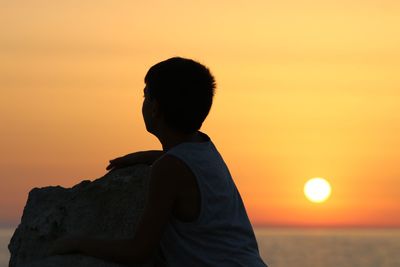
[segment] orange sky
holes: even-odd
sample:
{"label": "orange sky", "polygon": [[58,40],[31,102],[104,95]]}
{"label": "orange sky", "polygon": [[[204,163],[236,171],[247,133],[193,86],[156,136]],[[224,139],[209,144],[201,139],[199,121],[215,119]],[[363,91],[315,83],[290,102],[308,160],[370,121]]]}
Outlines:
{"label": "orange sky", "polygon": [[[217,80],[218,86],[214,105],[203,129],[213,139],[229,166],[254,224],[319,226],[400,226],[400,52],[400,2],[387,0],[363,1],[255,1],[248,3],[236,1],[202,1],[197,3],[180,1],[92,1],[4,1],[0,3],[0,109],[1,129],[0,180],[0,224],[16,224],[19,220],[30,188],[51,185],[71,186],[83,179],[93,179],[103,175],[109,159],[138,150],[160,148],[157,140],[145,131],[140,112],[142,99],[143,78],[148,68],[157,62],[176,55],[193,58],[209,66]],[[318,176],[327,178],[333,186],[332,198],[322,204],[312,204],[303,196],[302,188],[307,179]]]}

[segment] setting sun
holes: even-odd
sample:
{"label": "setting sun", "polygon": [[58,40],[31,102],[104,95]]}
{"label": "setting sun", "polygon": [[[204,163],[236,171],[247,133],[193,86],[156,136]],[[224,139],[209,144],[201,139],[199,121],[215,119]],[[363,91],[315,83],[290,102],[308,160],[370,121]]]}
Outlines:
{"label": "setting sun", "polygon": [[307,199],[311,201],[311,202],[320,203],[326,201],[329,197],[331,193],[331,187],[328,181],[322,178],[313,178],[309,180],[305,183],[304,189],[304,193]]}

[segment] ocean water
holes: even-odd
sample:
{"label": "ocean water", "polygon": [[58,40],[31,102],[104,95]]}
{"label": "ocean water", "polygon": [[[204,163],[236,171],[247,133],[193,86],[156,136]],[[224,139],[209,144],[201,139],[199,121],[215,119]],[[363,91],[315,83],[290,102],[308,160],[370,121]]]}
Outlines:
{"label": "ocean water", "polygon": [[[256,228],[255,233],[258,241],[261,257],[268,263],[270,267],[290,267],[294,266],[299,267],[400,267],[400,229],[314,229],[274,228]],[[14,229],[0,228],[0,267],[4,267],[8,266],[9,254],[7,246],[13,233]]]}
{"label": "ocean water", "polygon": [[400,229],[277,229],[271,228],[263,229],[257,228],[255,232],[258,241],[260,253],[265,262],[272,267],[289,267],[293,266],[300,267],[400,267]]}
{"label": "ocean water", "polygon": [[10,256],[7,246],[8,246],[9,242],[14,231],[14,229],[12,228],[0,228],[0,267],[7,267]]}

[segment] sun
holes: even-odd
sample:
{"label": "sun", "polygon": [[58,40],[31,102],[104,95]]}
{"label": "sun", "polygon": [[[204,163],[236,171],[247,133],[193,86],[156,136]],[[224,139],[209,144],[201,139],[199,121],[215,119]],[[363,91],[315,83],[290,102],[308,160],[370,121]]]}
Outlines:
{"label": "sun", "polygon": [[304,193],[307,199],[315,203],[320,203],[325,201],[330,197],[331,193],[331,186],[329,182],[326,179],[322,178],[312,178],[305,183],[304,188]]}

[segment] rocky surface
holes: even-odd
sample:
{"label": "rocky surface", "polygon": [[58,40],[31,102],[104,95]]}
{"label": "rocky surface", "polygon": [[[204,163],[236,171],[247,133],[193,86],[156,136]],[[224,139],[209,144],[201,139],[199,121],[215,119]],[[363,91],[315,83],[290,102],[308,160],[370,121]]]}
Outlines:
{"label": "rocky surface", "polygon": [[[120,265],[81,255],[64,255],[48,256],[49,249],[54,240],[61,237],[80,236],[88,236],[98,238],[128,238],[133,236],[139,218],[143,210],[147,189],[150,167],[143,165],[138,165],[115,170],[94,181],[85,180],[71,188],[65,188],[58,186],[54,186],[42,188],[35,188],[30,191],[20,224],[16,230],[9,244],[9,248],[11,255],[9,267],[84,267],[116,267]],[[144,266],[154,266],[151,261]]]}

